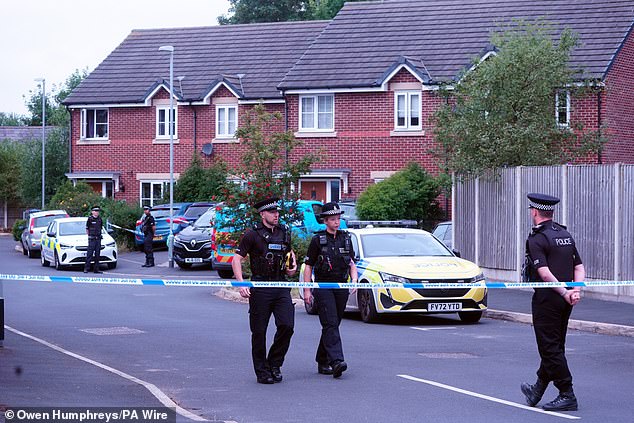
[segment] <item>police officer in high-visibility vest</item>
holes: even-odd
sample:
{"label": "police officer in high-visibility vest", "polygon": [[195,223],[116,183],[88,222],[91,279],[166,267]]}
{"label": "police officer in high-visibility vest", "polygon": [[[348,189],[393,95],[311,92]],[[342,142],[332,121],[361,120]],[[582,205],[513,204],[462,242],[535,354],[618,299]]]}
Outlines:
{"label": "police officer in high-visibility vest", "polygon": [[[310,282],[313,270],[316,282],[347,282],[349,275],[352,283],[358,280],[357,269],[353,259],[355,255],[349,233],[339,230],[342,211],[336,202],[325,203],[320,216],[324,221],[327,230],[317,232],[310,243],[305,260],[304,280]],[[338,378],[347,370],[347,363],[345,362],[339,328],[346,306],[349,294],[348,289],[316,289],[311,293],[311,289],[304,289],[304,301],[310,303],[313,295],[322,328],[322,332],[316,355],[318,373],[328,375]]]}
{"label": "police officer in high-visibility vest", "polygon": [[88,243],[86,259],[84,269],[84,273],[88,273],[92,261],[94,257],[94,265],[93,269],[94,273],[102,273],[99,268],[100,262],[101,241],[103,224],[100,215],[100,206],[94,206],[91,210],[91,216],[88,217],[86,224],[86,232],[88,236]]}
{"label": "police officer in high-visibility vest", "polygon": [[[252,358],[258,384],[270,384],[281,382],[283,378],[281,370],[294,330],[294,307],[291,299],[290,288],[243,287],[239,289],[241,296],[249,299],[249,318],[252,335]],[[297,267],[294,253],[291,248],[290,228],[279,224],[278,198],[268,198],[254,204],[261,217],[262,221],[243,235],[232,261],[232,268],[237,281],[243,281],[242,262],[249,255],[252,276],[251,281],[279,281],[284,279],[286,275],[291,276],[295,274]],[[276,329],[274,340],[267,354],[266,347],[266,333],[271,314],[274,314]]]}
{"label": "police officer in high-visibility vest", "polygon": [[[565,341],[569,318],[573,308],[580,300],[580,288],[535,288],[532,300],[532,313],[534,330],[541,361],[535,384],[523,383],[521,389],[528,405],[535,406],[541,399],[551,380],[559,391],[559,395],[552,401],[542,406],[545,411],[577,411],[578,403],[573,391],[572,378],[565,355]],[[534,193],[528,195],[531,217],[534,225],[526,243],[526,260],[523,272],[523,279],[529,281],[560,282],[583,281],[585,277],[585,270],[573,238],[564,226],[553,221],[555,206],[561,200],[549,195]]]}
{"label": "police officer in high-visibility vest", "polygon": [[156,228],[156,224],[155,219],[151,214],[151,207],[147,205],[143,207],[144,211],[144,216],[142,225],[141,230],[144,235],[144,243],[143,241],[145,256],[145,264],[142,265],[142,267],[151,267],[155,266],[154,260],[153,249],[153,241],[155,233]]}

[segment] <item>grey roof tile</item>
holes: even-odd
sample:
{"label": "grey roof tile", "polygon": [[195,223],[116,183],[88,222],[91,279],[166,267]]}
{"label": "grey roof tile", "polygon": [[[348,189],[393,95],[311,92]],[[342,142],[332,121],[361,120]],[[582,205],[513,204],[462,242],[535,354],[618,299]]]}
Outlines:
{"label": "grey roof tile", "polygon": [[474,58],[479,57],[489,44],[491,31],[517,18],[528,20],[543,18],[555,25],[558,34],[564,28],[569,27],[580,36],[581,45],[573,51],[570,64],[584,70],[584,77],[603,79],[610,64],[631,28],[634,18],[634,1],[629,0],[457,0],[387,0],[383,1],[347,3],[285,77],[278,88],[285,89],[352,87],[372,84],[386,75],[386,70],[402,56],[418,60],[426,66],[418,72],[428,72],[434,82],[453,81],[462,70],[470,66]]}

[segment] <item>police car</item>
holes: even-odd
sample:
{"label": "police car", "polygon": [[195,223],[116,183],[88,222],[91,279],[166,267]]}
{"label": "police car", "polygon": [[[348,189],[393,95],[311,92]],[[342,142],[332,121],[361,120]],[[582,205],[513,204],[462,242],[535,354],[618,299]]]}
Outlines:
{"label": "police car", "polygon": [[[479,267],[473,263],[460,258],[429,233],[418,229],[392,228],[349,229],[356,257],[355,258],[360,283],[375,284],[386,282],[407,283],[461,283],[473,283],[483,281],[484,277]],[[457,313],[463,322],[472,323],[478,322],[487,306],[487,289],[478,287],[455,289],[415,289],[407,288],[397,289],[389,288],[359,289],[354,295],[350,295],[345,311],[359,311],[363,321],[369,323],[378,321],[383,314],[394,313]],[[311,304],[305,306],[310,314],[316,313],[315,307]],[[303,278],[303,265],[300,274],[300,282]],[[300,289],[300,295],[304,292]]]}
{"label": "police car", "polygon": [[[41,240],[41,262],[42,266],[48,266],[52,263],[56,269],[60,270],[68,266],[77,265],[84,265],[86,260],[88,241],[88,237],[86,233],[86,217],[75,217],[73,218],[62,218],[56,219],[49,224]],[[100,259],[100,263],[106,264],[109,269],[116,268],[118,254],[116,242],[103,228],[102,233]]]}

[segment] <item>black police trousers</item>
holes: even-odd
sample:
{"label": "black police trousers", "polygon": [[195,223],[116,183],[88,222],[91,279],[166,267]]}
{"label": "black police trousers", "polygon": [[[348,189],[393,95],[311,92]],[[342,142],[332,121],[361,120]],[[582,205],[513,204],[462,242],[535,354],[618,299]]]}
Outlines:
{"label": "black police trousers", "polygon": [[[255,372],[257,377],[265,377],[270,376],[270,367],[281,367],[290,345],[290,341],[294,331],[294,311],[289,288],[251,288],[249,302],[249,318],[252,335],[252,358]],[[266,334],[271,314],[273,314],[277,329],[267,357],[266,344]]]}
{"label": "black police trousers", "polygon": [[94,265],[93,270],[95,271],[99,270],[100,261],[101,241],[101,237],[91,237],[89,236],[86,256],[86,260],[84,270],[89,270],[91,263],[94,257]]}
{"label": "black police trousers", "polygon": [[532,310],[534,330],[541,362],[537,374],[538,378],[546,382],[553,381],[555,386],[562,392],[566,392],[572,390],[572,376],[569,370],[565,354],[565,343],[568,323],[572,310],[572,306],[566,302],[564,298],[550,288],[536,289],[532,298]]}
{"label": "black police trousers", "polygon": [[322,333],[316,355],[316,360],[319,364],[326,365],[331,364],[336,361],[343,361],[344,359],[342,344],[339,329],[340,324],[343,317],[349,295],[348,289],[315,289],[313,292],[314,299],[322,328]]}
{"label": "black police trousers", "polygon": [[147,235],[148,234],[144,235],[144,250],[146,258],[146,263],[150,263],[153,262],[154,258],[153,253],[153,237],[151,234]]}

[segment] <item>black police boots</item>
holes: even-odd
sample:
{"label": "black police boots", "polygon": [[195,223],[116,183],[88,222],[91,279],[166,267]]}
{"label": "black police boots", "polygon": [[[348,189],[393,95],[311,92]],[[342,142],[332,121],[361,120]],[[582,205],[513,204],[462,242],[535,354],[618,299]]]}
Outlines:
{"label": "black police boots", "polygon": [[148,267],[153,267],[155,266],[154,259],[155,258],[150,258],[148,262],[147,268]]}
{"label": "black police boots", "polygon": [[578,403],[573,391],[572,389],[566,392],[560,392],[558,396],[552,401],[544,405],[543,409],[547,411],[576,411],[578,408]]}
{"label": "black police boots", "polygon": [[521,392],[525,395],[526,399],[526,403],[530,406],[535,406],[541,399],[548,385],[548,383],[538,378],[535,384],[523,383],[521,385]]}
{"label": "black police boots", "polygon": [[271,375],[274,382],[277,383],[282,382],[283,378],[280,367],[271,366]]}
{"label": "black police boots", "polygon": [[341,377],[342,373],[347,370],[347,363],[344,361],[339,360],[332,363],[333,378],[337,378]]}
{"label": "black police boots", "polygon": [[327,375],[331,375],[333,374],[333,370],[331,366],[327,364],[324,364],[318,363],[318,365],[317,369],[319,374]]}

